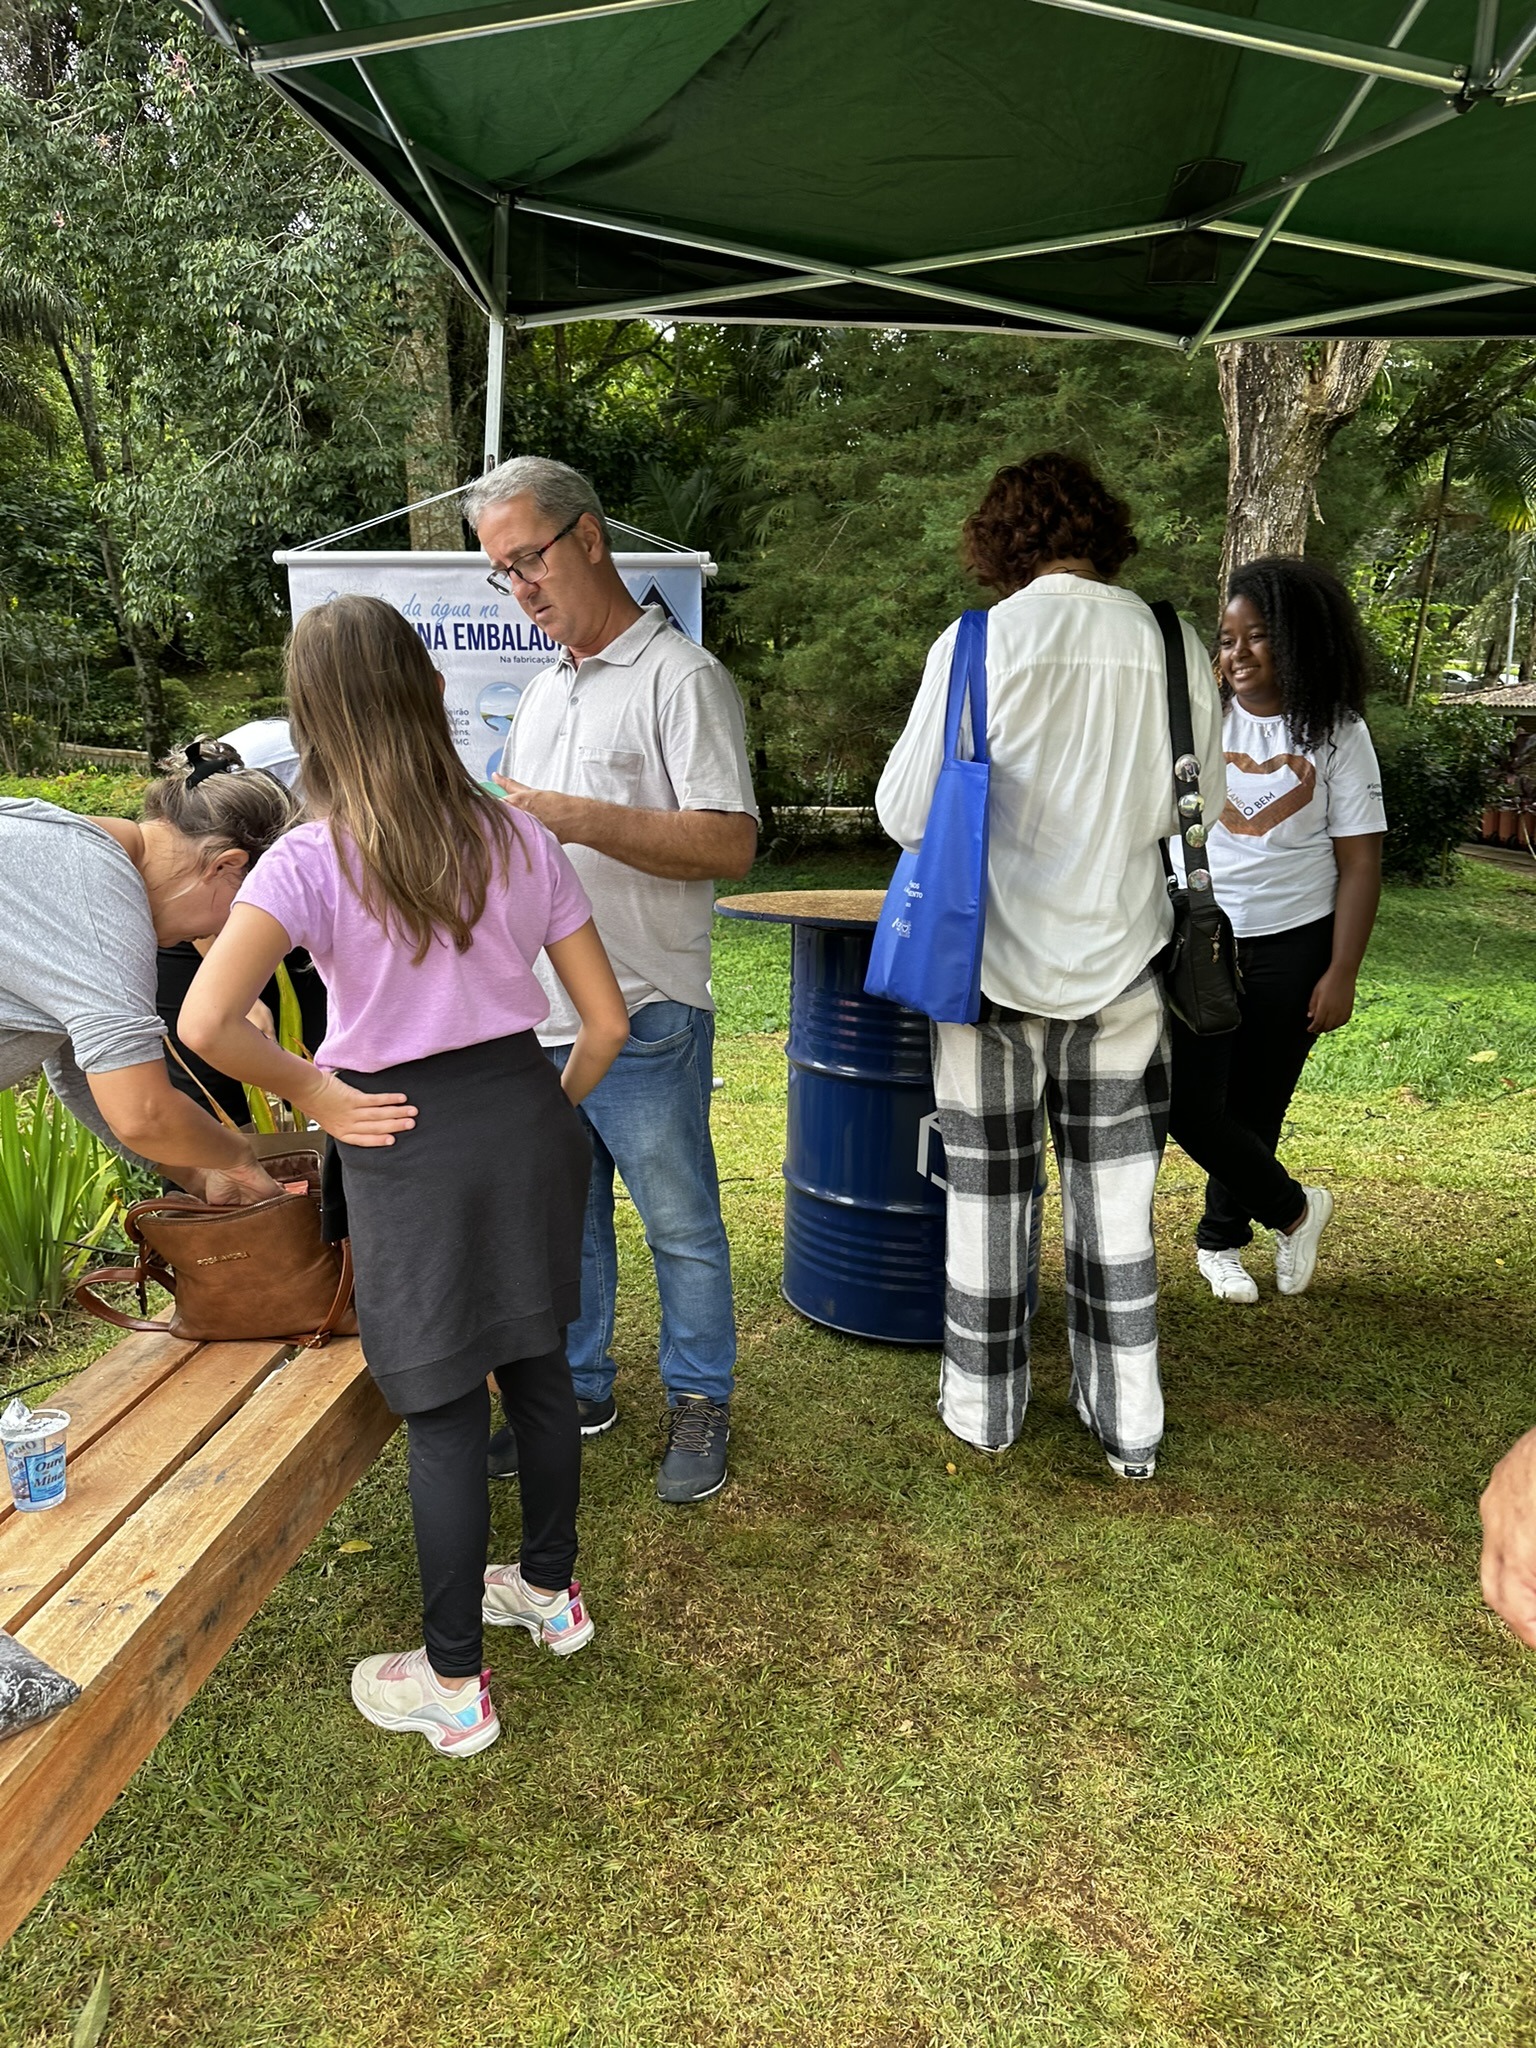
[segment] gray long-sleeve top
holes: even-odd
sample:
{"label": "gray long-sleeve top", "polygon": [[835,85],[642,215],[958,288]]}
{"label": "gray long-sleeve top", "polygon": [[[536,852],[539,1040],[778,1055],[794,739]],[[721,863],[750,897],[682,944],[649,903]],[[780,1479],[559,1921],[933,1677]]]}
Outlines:
{"label": "gray long-sleeve top", "polygon": [[10,1087],[41,1066],[55,1094],[78,1118],[121,1153],[125,1149],[113,1138],[90,1092],[86,1077],[162,1058],[165,1030],[155,1008],[156,938],[145,886],[127,854],[100,825],[37,799],[0,799],[0,1087]]}

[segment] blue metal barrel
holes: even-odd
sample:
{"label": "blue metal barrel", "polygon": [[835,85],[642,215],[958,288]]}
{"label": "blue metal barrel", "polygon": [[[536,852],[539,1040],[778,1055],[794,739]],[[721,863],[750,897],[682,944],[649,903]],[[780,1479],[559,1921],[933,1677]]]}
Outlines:
{"label": "blue metal barrel", "polygon": [[872,931],[794,923],[789,1063],[783,1294],[793,1308],[818,1323],[849,1334],[891,1342],[937,1346],[943,1333],[945,1221],[943,1189],[926,1175],[943,1176],[943,1151],[935,1129],[928,1019],[863,993]]}

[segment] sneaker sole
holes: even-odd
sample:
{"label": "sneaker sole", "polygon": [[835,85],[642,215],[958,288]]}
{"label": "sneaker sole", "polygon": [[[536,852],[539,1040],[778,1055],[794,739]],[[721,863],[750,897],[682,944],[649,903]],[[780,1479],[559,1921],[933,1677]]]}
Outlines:
{"label": "sneaker sole", "polygon": [[618,1419],[618,1413],[616,1409],[606,1420],[599,1423],[589,1424],[584,1423],[580,1425],[580,1433],[584,1438],[601,1435],[614,1427]]}
{"label": "sneaker sole", "polygon": [[354,1706],[363,1718],[376,1727],[387,1732],[413,1732],[421,1734],[438,1754],[449,1757],[464,1757],[477,1754],[498,1740],[501,1731],[499,1719],[494,1718],[481,1729],[465,1735],[462,1741],[447,1745],[437,1739],[440,1732],[438,1724],[421,1722],[412,1717],[387,1716],[365,1703],[354,1689],[351,1694]]}
{"label": "sneaker sole", "polygon": [[714,1497],[723,1490],[730,1476],[726,1474],[714,1485],[704,1490],[686,1495],[674,1497],[662,1492],[658,1484],[657,1497],[663,1504],[683,1506],[695,1504]]}

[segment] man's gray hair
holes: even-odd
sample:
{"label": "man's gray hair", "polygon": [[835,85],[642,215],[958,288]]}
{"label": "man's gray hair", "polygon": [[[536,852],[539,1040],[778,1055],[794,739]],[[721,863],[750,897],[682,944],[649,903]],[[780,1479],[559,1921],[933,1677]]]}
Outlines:
{"label": "man's gray hair", "polygon": [[607,546],[611,547],[611,537],[599,497],[587,479],[570,466],[555,460],[534,456],[518,456],[501,463],[478,480],[464,496],[463,517],[478,532],[481,521],[493,506],[524,496],[530,497],[540,514],[557,529],[571,524],[585,513],[595,517]]}

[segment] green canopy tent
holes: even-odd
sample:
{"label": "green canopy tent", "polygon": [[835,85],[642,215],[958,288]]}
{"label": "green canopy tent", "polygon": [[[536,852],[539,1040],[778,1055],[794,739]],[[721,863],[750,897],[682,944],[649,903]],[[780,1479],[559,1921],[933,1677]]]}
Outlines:
{"label": "green canopy tent", "polygon": [[1225,9],[1146,0],[954,0],[926,8],[844,0],[503,0],[456,13],[422,14],[407,0],[198,0],[207,25],[322,130],[413,219],[492,318],[493,389],[502,321],[531,326],[617,316],[1024,331],[1140,340],[1188,350],[1214,340],[1296,334],[1427,336],[1536,333],[1536,58],[1533,0],[1237,0]]}

